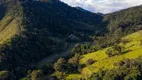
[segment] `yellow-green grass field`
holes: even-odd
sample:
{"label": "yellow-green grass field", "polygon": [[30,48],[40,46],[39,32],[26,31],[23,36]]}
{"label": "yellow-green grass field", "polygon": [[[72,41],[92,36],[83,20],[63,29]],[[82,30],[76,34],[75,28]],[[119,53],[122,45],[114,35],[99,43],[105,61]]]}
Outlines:
{"label": "yellow-green grass field", "polygon": [[[103,49],[96,52],[90,53],[82,56],[84,57],[80,60],[80,64],[86,64],[86,61],[89,59],[97,60],[98,61],[93,64],[84,68],[83,69],[81,75],[82,77],[86,76],[84,77],[88,76],[88,78],[91,74],[96,72],[100,70],[101,69],[105,70],[109,70],[115,68],[117,68],[117,66],[114,66],[114,64],[119,62],[127,58],[131,59],[135,59],[141,56],[142,56],[142,31],[137,31],[139,32],[134,33],[123,38],[121,39],[124,40],[128,40],[130,41],[125,44],[125,45],[123,44],[126,50],[128,50],[128,52],[124,53],[124,54],[111,57],[108,57],[105,52],[106,52],[106,51],[108,48]],[[71,79],[75,80],[73,79],[77,78],[77,75],[76,74],[72,74],[70,75],[66,78]],[[121,45],[122,45],[122,43],[118,44]]]}
{"label": "yellow-green grass field", "polygon": [[2,44],[6,41],[11,38],[15,35],[18,34],[20,29],[19,28],[18,18],[13,18],[10,16],[5,16],[0,22],[0,44]]}

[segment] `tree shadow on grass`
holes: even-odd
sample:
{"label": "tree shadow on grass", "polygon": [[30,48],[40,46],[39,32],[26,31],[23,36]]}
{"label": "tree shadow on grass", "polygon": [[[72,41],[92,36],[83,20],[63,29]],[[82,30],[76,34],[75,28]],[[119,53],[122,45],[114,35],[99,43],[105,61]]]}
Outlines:
{"label": "tree shadow on grass", "polygon": [[120,54],[123,54],[133,51],[131,50],[127,50],[125,51],[124,51]]}

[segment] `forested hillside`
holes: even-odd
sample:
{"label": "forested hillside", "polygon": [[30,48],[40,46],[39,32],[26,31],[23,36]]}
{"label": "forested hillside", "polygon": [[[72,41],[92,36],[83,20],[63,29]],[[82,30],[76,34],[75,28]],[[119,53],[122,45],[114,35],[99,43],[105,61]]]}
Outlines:
{"label": "forested hillside", "polygon": [[0,31],[1,49],[1,58],[0,69],[3,70],[9,71],[11,80],[12,79],[18,79],[22,77],[26,74],[28,69],[35,68],[37,62],[46,57],[50,55],[59,54],[63,51],[67,49],[73,44],[79,42],[91,41],[91,37],[90,36],[97,34],[103,35],[105,30],[101,27],[105,27],[99,24],[102,22],[103,17],[94,13],[81,11],[75,8],[73,8],[57,0],[53,1],[43,0],[39,1],[29,0],[26,1],[22,0],[2,0],[0,6],[0,7],[2,11],[0,12],[1,16],[0,27],[1,33]]}
{"label": "forested hillside", "polygon": [[[107,24],[107,26],[106,26],[108,33],[107,31],[106,35],[101,37],[95,38],[95,40],[101,40],[96,42],[99,43],[99,48],[109,46],[117,42],[119,42],[118,40],[124,36],[125,36],[132,33],[142,29],[142,13],[141,15],[142,10],[142,6],[135,6],[137,7],[133,7],[119,11],[113,13],[105,14],[104,16],[104,20]],[[105,40],[107,41],[102,41]]]}
{"label": "forested hillside", "polygon": [[[141,6],[136,6],[138,7],[134,7],[120,11],[104,15],[104,20],[107,24],[106,29],[107,27],[107,31],[105,35],[101,36],[96,36],[96,34],[93,38],[94,40],[94,44],[86,43],[81,44],[77,44],[74,49],[73,47],[72,53],[75,55],[71,57],[66,59],[67,58],[59,58],[57,61],[54,65],[55,72],[54,75],[59,79],[63,79],[72,80],[76,79],[95,80],[141,80],[141,72],[142,74],[141,67],[141,55],[142,57],[141,50],[141,31],[138,31],[142,29],[141,16],[141,10],[142,10]],[[133,33],[135,33],[134,34],[130,34]],[[133,32],[138,32],[136,33]]]}
{"label": "forested hillside", "polygon": [[108,27],[111,32],[114,32],[120,29],[126,33],[131,33],[135,31],[140,29],[142,27],[138,26],[142,24],[142,18],[141,20],[142,16],[141,14],[142,10],[142,6],[136,6],[138,7],[134,7],[123,10],[108,14],[105,16],[105,20],[108,20],[109,22],[109,23]]}
{"label": "forested hillside", "polygon": [[142,29],[142,16],[141,14],[142,10],[142,6],[138,6],[134,7],[123,10],[108,14],[105,15],[104,20],[107,21],[108,21],[108,23],[107,27],[109,31],[109,35],[112,36],[117,37],[115,38],[120,37],[121,37],[125,35],[127,35],[131,33],[135,32]]}
{"label": "forested hillside", "polygon": [[[68,6],[68,5],[58,0],[0,0],[0,80],[49,80],[52,78],[56,80],[59,79],[65,79],[72,74],[76,76],[75,74],[79,74],[87,66],[79,62],[83,58],[82,56],[90,53],[91,52],[97,51],[120,43],[121,38],[124,36],[142,29],[141,23],[142,13],[141,15],[142,10],[141,6],[131,8],[113,13],[107,14],[103,14],[93,13],[76,8]],[[68,54],[65,58],[61,58],[56,62],[56,59],[52,59],[52,62],[48,61],[41,66],[39,65],[42,60],[47,58],[50,56],[58,55],[62,57],[63,53],[67,53]],[[84,62],[87,61],[87,65],[90,65],[97,61],[91,60],[84,60]],[[89,76],[87,79],[94,78]],[[97,55],[102,55],[101,52]],[[90,76],[96,76],[95,74]],[[121,49],[117,45],[118,48]],[[137,68],[140,69],[142,68]]]}

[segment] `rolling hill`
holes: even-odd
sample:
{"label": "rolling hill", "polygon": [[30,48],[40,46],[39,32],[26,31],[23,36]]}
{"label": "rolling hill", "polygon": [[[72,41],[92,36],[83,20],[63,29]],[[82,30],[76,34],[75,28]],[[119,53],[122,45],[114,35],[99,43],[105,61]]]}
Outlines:
{"label": "rolling hill", "polygon": [[[82,56],[84,57],[80,60],[80,64],[86,64],[86,62],[88,59],[92,59],[98,61],[96,62],[95,63],[84,68],[83,69],[81,73],[82,74],[72,74],[67,77],[67,79],[83,78],[83,76],[85,76],[84,78],[86,78],[92,75],[92,74],[97,72],[102,69],[103,70],[110,70],[118,67],[114,65],[116,64],[114,63],[117,63],[126,59],[136,59],[142,56],[142,48],[141,44],[142,38],[141,39],[142,33],[142,31],[138,31],[138,32],[128,35],[122,38],[122,40],[128,40],[130,41],[126,43],[125,46],[125,50],[129,51],[125,53],[124,54],[111,57],[107,57],[109,56],[105,53],[108,48],[106,48],[102,50],[100,50],[96,52],[90,53]],[[122,42],[119,44],[122,45]]]}

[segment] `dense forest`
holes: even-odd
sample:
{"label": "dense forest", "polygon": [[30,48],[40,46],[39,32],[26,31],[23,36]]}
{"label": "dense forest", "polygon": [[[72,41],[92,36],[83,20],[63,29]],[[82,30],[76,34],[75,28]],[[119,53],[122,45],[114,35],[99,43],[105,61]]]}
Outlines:
{"label": "dense forest", "polygon": [[[80,60],[84,57],[82,56],[108,47],[113,46],[113,47],[107,50],[106,53],[110,58],[114,56],[121,55],[124,53],[125,46],[116,45],[122,42],[126,43],[130,41],[122,41],[121,38],[129,34],[133,33],[142,29],[142,13],[141,15],[142,10],[142,6],[134,7],[120,11],[108,14],[103,14],[93,13],[85,10],[81,8],[71,7],[64,3],[57,0],[0,0],[0,36],[0,53],[0,80],[48,80],[52,79],[54,80],[58,80],[66,79],[66,74],[80,74],[83,68],[90,65],[98,61],[90,59],[86,60],[86,64],[80,64]],[[141,57],[135,59],[127,59],[115,64],[120,68],[109,70],[100,70],[86,78],[91,80],[134,80],[141,79],[142,67],[141,62]],[[54,59],[53,61],[49,61],[40,66],[39,62],[45,58],[55,55],[61,55],[65,50],[68,55],[58,59]],[[9,32],[9,29],[12,29],[12,32]],[[71,51],[66,51],[69,49]]]}

